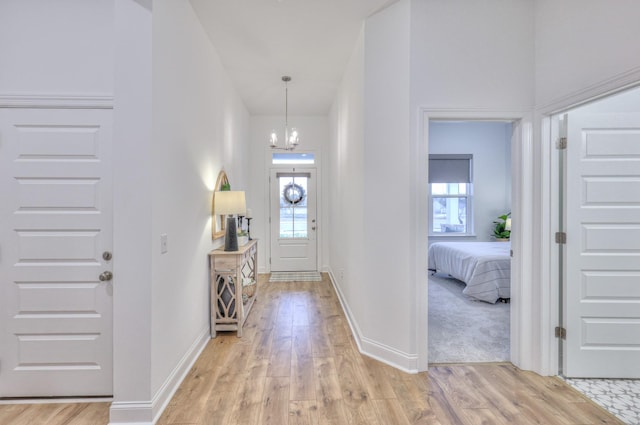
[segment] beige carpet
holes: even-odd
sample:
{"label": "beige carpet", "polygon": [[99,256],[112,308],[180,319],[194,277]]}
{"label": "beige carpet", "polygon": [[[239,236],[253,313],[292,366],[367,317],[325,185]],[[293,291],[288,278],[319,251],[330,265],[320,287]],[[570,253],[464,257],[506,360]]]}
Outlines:
{"label": "beige carpet", "polygon": [[480,362],[491,362],[508,361],[510,357],[510,303],[500,303],[492,304],[470,298],[462,294],[465,284],[457,280],[437,274],[429,277],[429,363]]}

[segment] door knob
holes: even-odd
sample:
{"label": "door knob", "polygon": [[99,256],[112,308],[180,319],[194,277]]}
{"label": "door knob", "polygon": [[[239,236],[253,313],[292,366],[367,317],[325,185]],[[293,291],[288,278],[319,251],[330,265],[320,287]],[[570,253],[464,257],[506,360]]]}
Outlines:
{"label": "door knob", "polygon": [[104,251],[106,252],[103,252],[102,256],[105,261],[108,261],[112,259],[112,253],[108,251]]}
{"label": "door knob", "polygon": [[105,271],[99,275],[99,280],[102,281],[108,281],[112,280],[113,276],[112,272],[108,271]]}

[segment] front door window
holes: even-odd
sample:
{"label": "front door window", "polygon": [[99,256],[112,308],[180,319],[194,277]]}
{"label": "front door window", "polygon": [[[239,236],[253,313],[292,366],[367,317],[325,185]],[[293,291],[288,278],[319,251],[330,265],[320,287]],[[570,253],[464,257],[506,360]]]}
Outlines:
{"label": "front door window", "polygon": [[291,176],[279,178],[280,193],[279,206],[279,237],[291,239],[304,239],[308,238],[308,224],[307,219],[308,215],[307,206],[307,177]]}

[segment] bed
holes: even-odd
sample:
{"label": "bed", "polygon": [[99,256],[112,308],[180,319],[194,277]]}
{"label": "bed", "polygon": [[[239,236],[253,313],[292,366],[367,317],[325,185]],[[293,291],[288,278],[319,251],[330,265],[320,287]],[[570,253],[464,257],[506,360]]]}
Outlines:
{"label": "bed", "polygon": [[446,273],[466,284],[463,293],[474,298],[491,303],[504,299],[510,299],[510,250],[511,246],[510,242],[435,242],[428,248],[428,269],[440,273]]}

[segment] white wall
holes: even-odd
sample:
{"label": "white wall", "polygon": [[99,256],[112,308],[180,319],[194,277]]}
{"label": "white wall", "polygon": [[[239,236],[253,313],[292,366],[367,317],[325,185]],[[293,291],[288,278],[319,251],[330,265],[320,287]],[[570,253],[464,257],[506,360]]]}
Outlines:
{"label": "white wall", "polygon": [[366,268],[363,245],[364,235],[364,164],[364,27],[361,32],[344,74],[329,116],[330,128],[330,142],[328,148],[329,193],[328,202],[330,206],[328,232],[329,253],[328,257],[329,269],[347,311],[347,315],[356,328],[360,329],[359,323],[365,319],[365,307],[368,300],[368,283],[360,277]]}
{"label": "white wall", "polygon": [[88,0],[61,0],[54,2],[43,0],[1,0],[0,5],[0,93],[85,95],[92,94],[113,94],[113,78],[114,62],[113,33],[114,1]]}
{"label": "white wall", "polygon": [[365,24],[364,51],[364,131],[363,238],[361,242],[364,258],[363,270],[350,277],[363,280],[367,286],[362,315],[356,318],[362,337],[363,351],[382,358],[408,370],[415,370],[415,312],[413,308],[413,292],[415,285],[411,278],[412,229],[409,223],[412,213],[414,180],[412,174],[412,159],[410,153],[410,24],[410,2],[402,0],[368,19]]}
{"label": "white wall", "polygon": [[473,154],[473,214],[475,237],[462,237],[433,236],[429,238],[429,243],[441,240],[456,240],[491,241],[494,227],[493,222],[500,215],[505,214],[511,211],[511,151],[510,147],[511,141],[512,123],[490,122],[432,121],[429,126],[429,154]]}
{"label": "white wall", "polygon": [[[268,261],[270,236],[269,231],[269,170],[271,166],[271,156],[275,151],[269,147],[269,136],[274,129],[280,133],[280,140],[284,129],[284,116],[259,116],[250,117],[250,147],[248,151],[249,167],[249,180],[247,198],[247,208],[252,208],[251,237],[258,240],[258,264],[260,273],[270,272]],[[329,124],[326,116],[305,116],[289,115],[288,120],[290,127],[295,127],[300,133],[300,144],[295,152],[314,152],[316,160],[316,173],[319,183],[317,187],[318,194],[317,203],[318,207],[317,218],[318,268],[321,270],[326,269],[327,236],[328,228],[327,224],[328,205],[326,201],[328,186],[326,180],[328,176],[323,167],[326,147],[329,139]],[[294,90],[296,86],[289,86],[290,91]]]}
{"label": "white wall", "polygon": [[640,66],[640,51],[636,42],[640,37],[640,26],[637,19],[640,14],[640,2],[633,0],[617,0],[613,2],[605,0],[565,0],[560,2],[552,0],[536,0],[535,5],[536,53],[535,57],[536,105],[540,108],[559,103],[584,100],[580,94],[595,86],[610,83],[612,79],[621,78],[631,71],[637,71]]}
{"label": "white wall", "polygon": [[527,0],[488,0],[479,2],[466,0],[413,0],[411,12],[411,83],[412,103],[414,107],[465,109],[476,108],[487,109],[529,110],[533,104],[534,40],[532,15],[534,2]]}
{"label": "white wall", "polygon": [[[157,2],[153,8],[153,74],[152,215],[152,237],[150,249],[152,253],[152,391],[155,395],[193,344],[209,330],[208,252],[222,241],[211,242],[211,193],[219,171],[224,167],[234,189],[246,189],[247,179],[248,112],[235,92],[215,50],[204,31],[189,2]],[[160,234],[168,235],[168,253],[160,254]]]}
{"label": "white wall", "polygon": [[114,316],[114,390],[110,418],[113,423],[118,422],[120,410],[113,407],[123,406],[123,421],[135,422],[129,414],[129,407],[143,411],[138,419],[150,420],[151,380],[151,253],[151,191],[151,134],[152,116],[151,11],[137,2],[129,0],[115,0],[115,40],[114,41],[115,61],[114,79],[115,89],[113,162],[114,236],[113,260],[114,286],[113,296]]}

